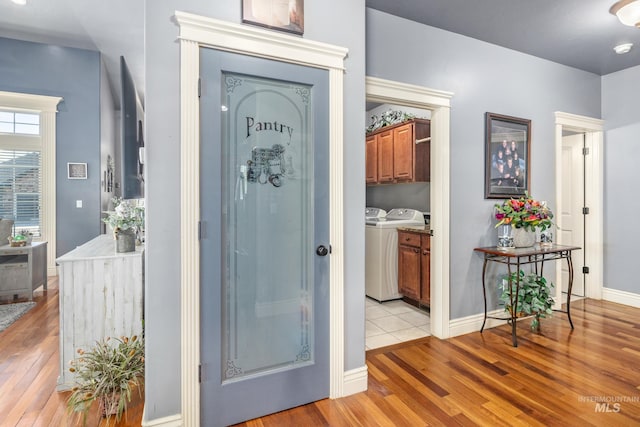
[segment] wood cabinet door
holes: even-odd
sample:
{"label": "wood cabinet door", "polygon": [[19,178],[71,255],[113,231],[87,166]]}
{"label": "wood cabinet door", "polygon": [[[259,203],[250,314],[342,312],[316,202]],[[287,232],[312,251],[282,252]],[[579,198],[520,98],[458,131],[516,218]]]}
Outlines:
{"label": "wood cabinet door", "polygon": [[421,235],[421,281],[420,300],[421,304],[425,305],[430,306],[430,235]]}
{"label": "wood cabinet door", "polygon": [[369,184],[378,182],[378,172],[377,163],[378,165],[377,140],[376,135],[371,135],[366,138],[366,183]]}
{"label": "wood cabinet door", "polygon": [[410,181],[414,179],[414,147],[415,143],[414,134],[414,126],[412,122],[396,128],[393,131],[394,158],[393,159],[394,176],[395,180]]}
{"label": "wood cabinet door", "polygon": [[421,282],[420,265],[421,259],[420,252],[420,248],[411,246],[399,245],[398,254],[398,281],[399,291],[402,295],[415,300],[419,300],[420,296],[420,280]]}
{"label": "wood cabinet door", "polygon": [[390,131],[383,132],[376,135],[377,141],[378,156],[377,160],[378,170],[378,182],[391,182],[394,178],[394,149],[393,130],[388,130]]}

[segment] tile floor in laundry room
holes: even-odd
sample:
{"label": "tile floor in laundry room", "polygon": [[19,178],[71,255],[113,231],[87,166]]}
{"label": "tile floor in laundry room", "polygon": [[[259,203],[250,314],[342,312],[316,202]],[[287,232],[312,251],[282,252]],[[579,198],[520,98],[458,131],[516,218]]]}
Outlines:
{"label": "tile floor in laundry room", "polygon": [[430,330],[430,321],[429,312],[411,305],[401,300],[396,300],[380,303],[373,299],[365,296],[366,322],[366,335],[365,342],[367,350],[395,344],[431,335]]}

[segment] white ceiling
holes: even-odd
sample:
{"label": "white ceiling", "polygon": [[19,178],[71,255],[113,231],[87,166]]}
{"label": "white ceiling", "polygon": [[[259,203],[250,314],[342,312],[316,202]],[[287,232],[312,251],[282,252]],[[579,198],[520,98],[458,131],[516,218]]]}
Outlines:
{"label": "white ceiling", "polygon": [[99,51],[103,54],[108,76],[115,100],[119,109],[120,66],[119,61],[120,56],[124,56],[135,82],[141,100],[144,104],[144,0],[28,0],[26,6],[19,6],[8,0],[0,0],[0,37],[4,37],[63,46]]}

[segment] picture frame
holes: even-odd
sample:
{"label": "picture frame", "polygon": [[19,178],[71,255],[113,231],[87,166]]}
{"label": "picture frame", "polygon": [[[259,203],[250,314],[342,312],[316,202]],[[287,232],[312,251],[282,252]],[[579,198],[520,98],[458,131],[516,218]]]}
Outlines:
{"label": "picture frame", "polygon": [[68,179],[87,179],[87,163],[67,163]]}
{"label": "picture frame", "polygon": [[519,197],[529,193],[531,173],[530,166],[531,120],[487,112],[485,118],[485,199],[503,199],[513,197]]}
{"label": "picture frame", "polygon": [[268,28],[300,35],[304,33],[304,0],[242,0],[242,22],[256,25]]}

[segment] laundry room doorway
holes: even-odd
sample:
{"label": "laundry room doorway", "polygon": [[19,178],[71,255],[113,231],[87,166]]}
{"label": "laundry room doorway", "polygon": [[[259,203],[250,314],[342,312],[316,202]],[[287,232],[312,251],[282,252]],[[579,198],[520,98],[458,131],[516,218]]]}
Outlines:
{"label": "laundry room doorway", "polygon": [[[430,159],[429,164],[430,176],[428,194],[428,211],[430,218],[429,249],[430,253],[428,265],[431,288],[429,296],[430,304],[430,334],[440,338],[448,338],[450,333],[449,328],[449,208],[450,187],[449,174],[450,164],[450,101],[452,93],[371,77],[366,78],[366,103],[384,104],[421,110],[429,113],[430,131]],[[366,302],[367,308],[380,308],[378,301],[369,298]],[[393,311],[404,311],[404,306],[392,308]],[[399,301],[391,301],[395,305],[399,305]]]}

